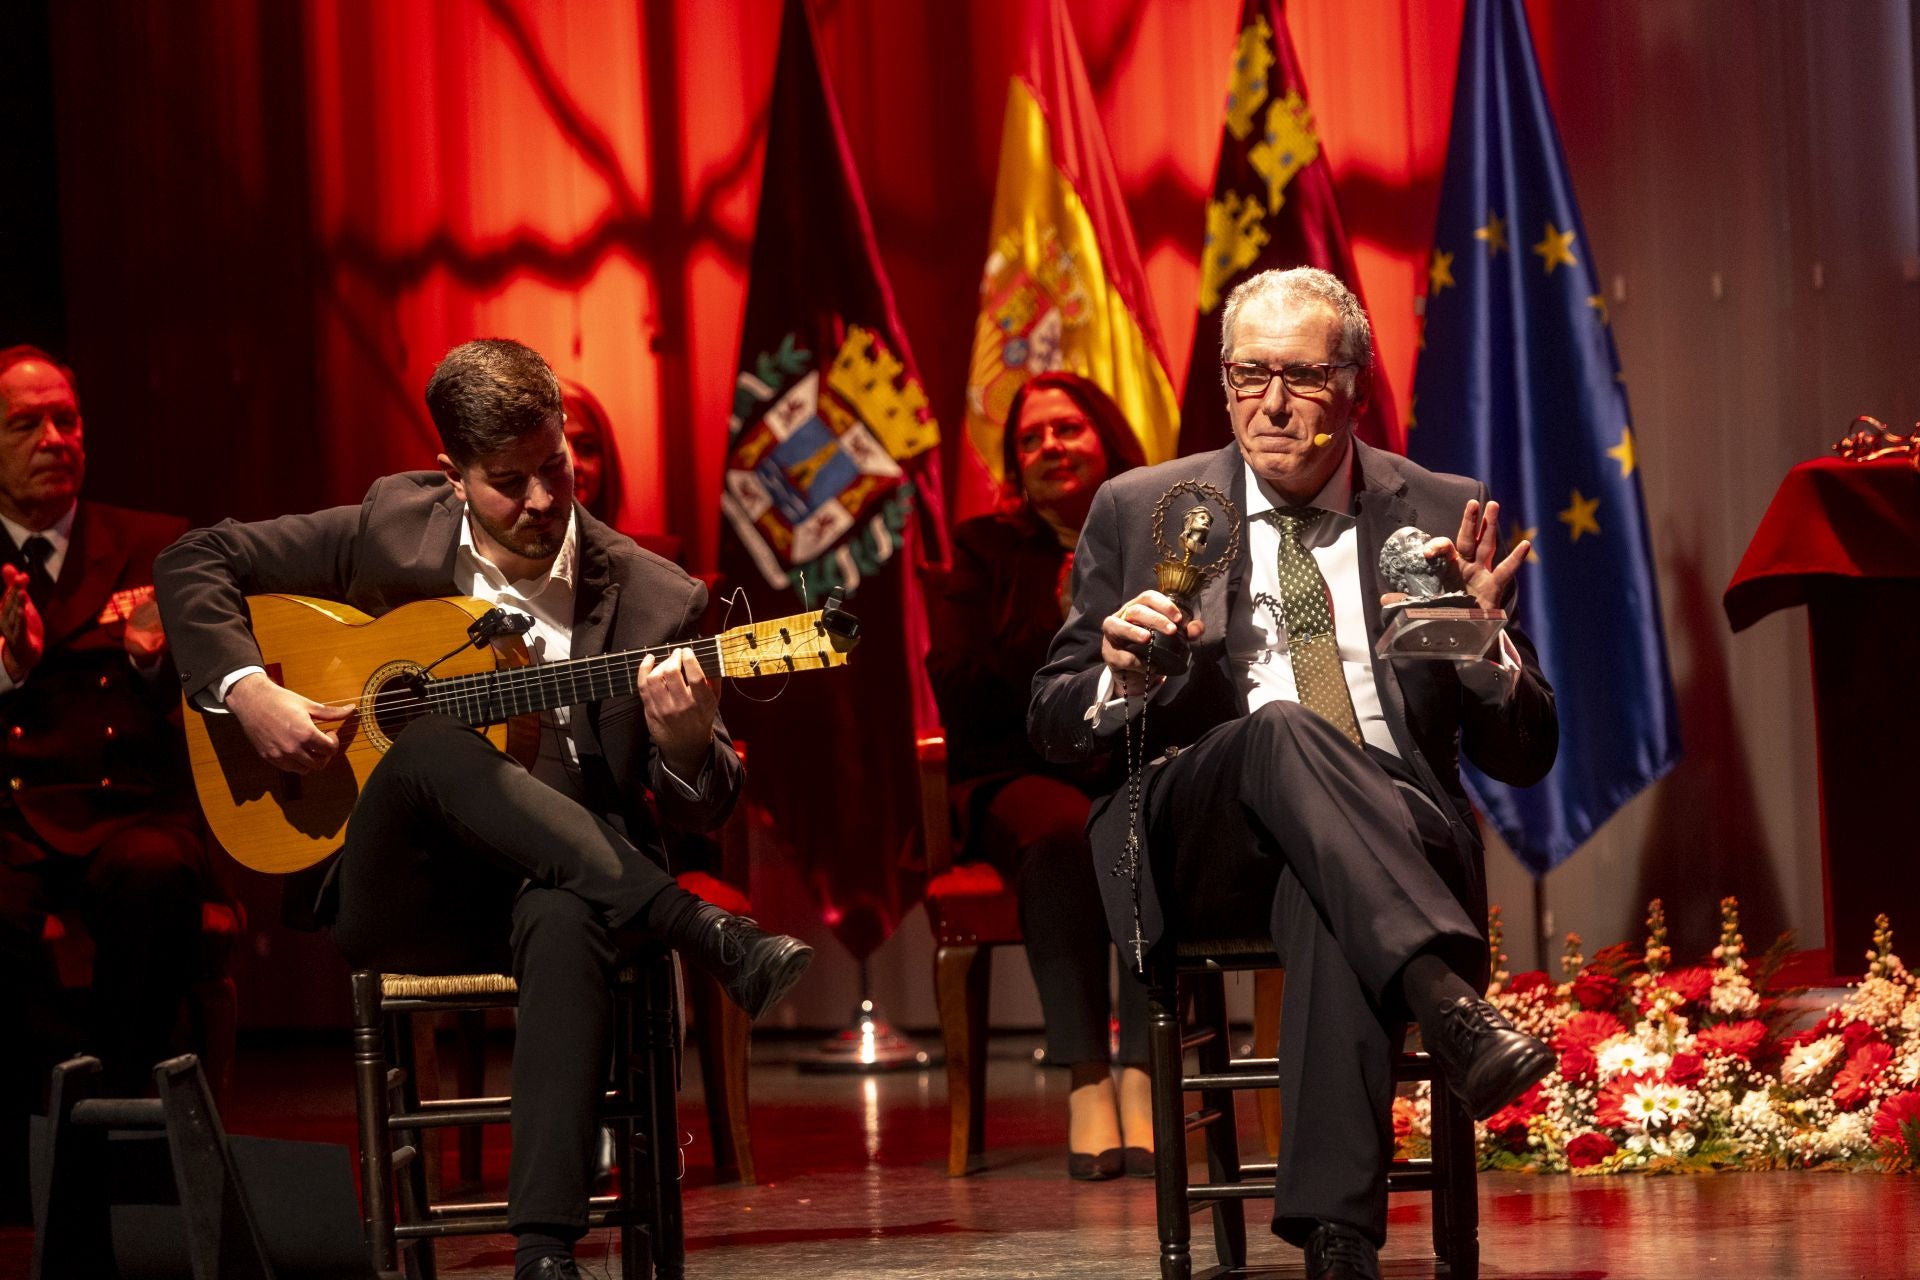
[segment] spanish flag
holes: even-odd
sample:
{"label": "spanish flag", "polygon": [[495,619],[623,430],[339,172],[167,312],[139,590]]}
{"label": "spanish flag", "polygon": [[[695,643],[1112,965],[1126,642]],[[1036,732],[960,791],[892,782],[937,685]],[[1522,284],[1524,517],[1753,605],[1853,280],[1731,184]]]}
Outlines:
{"label": "spanish flag", "polygon": [[1149,304],[1145,275],[1064,0],[1038,0],[1030,14],[1027,65],[1009,84],[988,254],[983,275],[967,393],[966,430],[974,455],[999,482],[1006,411],[1016,390],[1031,375],[1062,368],[1087,376],[1111,394],[1140,439],[1147,462],[1173,456],[1178,428],[1177,401]]}

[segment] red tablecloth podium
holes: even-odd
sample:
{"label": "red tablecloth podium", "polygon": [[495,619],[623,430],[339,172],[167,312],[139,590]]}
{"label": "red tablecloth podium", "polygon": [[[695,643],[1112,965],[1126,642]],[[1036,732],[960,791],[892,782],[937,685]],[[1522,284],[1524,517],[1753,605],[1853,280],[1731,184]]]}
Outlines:
{"label": "red tablecloth podium", "polygon": [[[1920,755],[1920,660],[1920,473],[1908,458],[1853,463],[1836,458],[1806,462],[1790,470],[1765,514],[1723,598],[1734,632],[1776,610],[1803,603],[1808,606],[1815,698],[1826,930],[1834,974],[1853,977],[1863,972],[1875,915],[1885,911],[1910,952],[1920,937]],[[1797,750],[1801,744],[1781,743],[1780,750]]]}

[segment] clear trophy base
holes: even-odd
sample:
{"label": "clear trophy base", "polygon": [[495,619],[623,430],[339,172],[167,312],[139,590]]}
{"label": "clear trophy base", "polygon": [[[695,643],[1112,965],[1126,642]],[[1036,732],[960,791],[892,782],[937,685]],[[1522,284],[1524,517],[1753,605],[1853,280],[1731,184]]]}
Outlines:
{"label": "clear trophy base", "polygon": [[1484,659],[1494,647],[1508,617],[1503,610],[1474,607],[1471,597],[1463,594],[1403,602],[1385,607],[1386,624],[1376,647],[1376,656],[1469,662]]}

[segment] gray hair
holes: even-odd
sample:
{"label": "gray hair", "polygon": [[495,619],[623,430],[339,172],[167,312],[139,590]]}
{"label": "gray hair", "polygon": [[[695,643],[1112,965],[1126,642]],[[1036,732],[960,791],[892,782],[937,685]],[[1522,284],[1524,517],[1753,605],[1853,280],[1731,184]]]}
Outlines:
{"label": "gray hair", "polygon": [[1333,311],[1340,324],[1341,334],[1336,355],[1341,359],[1357,363],[1364,372],[1373,366],[1373,348],[1370,321],[1358,297],[1336,276],[1320,268],[1300,267],[1288,269],[1271,269],[1252,276],[1234,288],[1227,299],[1222,316],[1221,359],[1230,360],[1233,355],[1235,330],[1241,310],[1252,301],[1269,298],[1290,307],[1310,302],[1323,304]]}

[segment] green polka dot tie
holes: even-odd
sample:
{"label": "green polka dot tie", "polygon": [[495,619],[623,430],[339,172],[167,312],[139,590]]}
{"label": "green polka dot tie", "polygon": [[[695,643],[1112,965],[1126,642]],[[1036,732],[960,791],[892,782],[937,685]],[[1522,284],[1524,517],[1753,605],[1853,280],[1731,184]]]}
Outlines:
{"label": "green polka dot tie", "polygon": [[1277,562],[1281,610],[1300,704],[1326,720],[1359,747],[1363,741],[1344,674],[1334,633],[1331,594],[1317,563],[1303,540],[1325,513],[1315,510],[1275,510],[1268,514],[1281,533]]}

